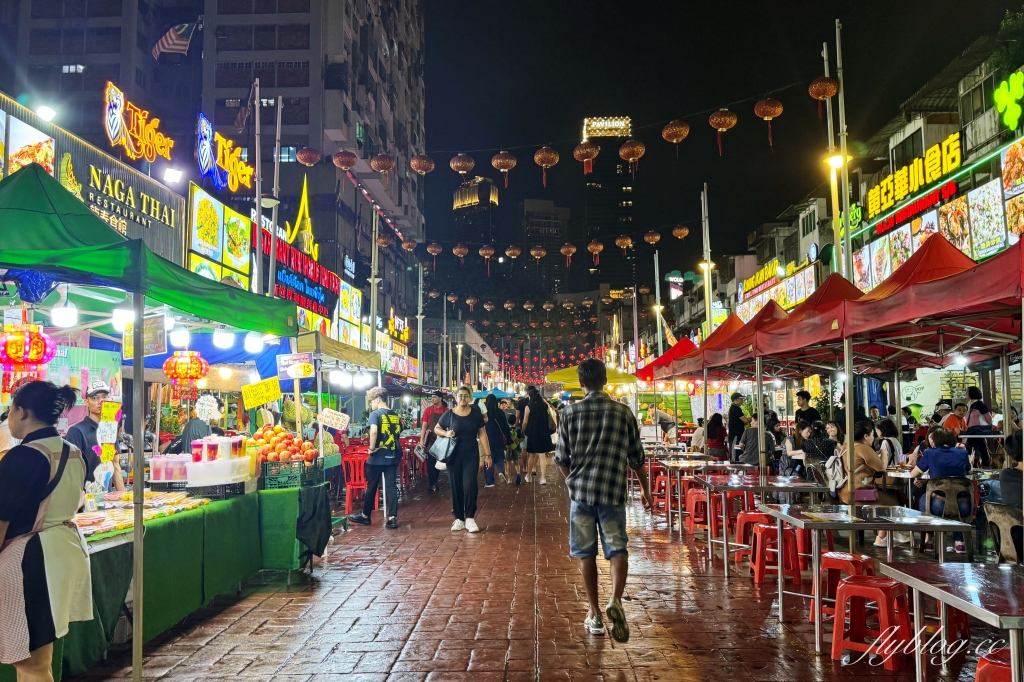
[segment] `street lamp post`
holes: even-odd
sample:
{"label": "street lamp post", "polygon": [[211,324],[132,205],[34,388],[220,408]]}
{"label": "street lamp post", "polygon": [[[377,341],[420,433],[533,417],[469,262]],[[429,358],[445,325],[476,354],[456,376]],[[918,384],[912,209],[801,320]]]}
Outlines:
{"label": "street lamp post", "polygon": [[656,304],[655,308],[657,316],[658,352],[659,357],[663,354],[662,325],[661,313],[662,307],[660,303],[660,287],[659,264],[659,254],[657,249],[654,254],[654,266]]}
{"label": "street lamp post", "polygon": [[463,343],[459,342],[457,345],[457,362],[455,376],[455,387],[459,386],[461,381],[462,367],[462,357]]}

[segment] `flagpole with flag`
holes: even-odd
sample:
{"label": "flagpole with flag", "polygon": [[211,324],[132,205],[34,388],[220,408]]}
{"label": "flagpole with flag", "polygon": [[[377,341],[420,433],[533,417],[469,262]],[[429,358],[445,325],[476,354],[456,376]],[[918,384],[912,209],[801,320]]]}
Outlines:
{"label": "flagpole with flag", "polygon": [[199,25],[198,20],[197,22],[187,23],[177,25],[168,30],[154,46],[151,53],[155,60],[159,62],[159,58],[162,53],[170,53],[186,55],[192,38],[196,29]]}

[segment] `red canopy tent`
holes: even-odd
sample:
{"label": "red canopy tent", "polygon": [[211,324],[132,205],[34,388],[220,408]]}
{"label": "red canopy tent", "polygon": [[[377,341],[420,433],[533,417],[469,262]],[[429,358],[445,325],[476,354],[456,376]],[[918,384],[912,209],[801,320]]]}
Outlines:
{"label": "red canopy tent", "polygon": [[664,367],[670,368],[671,364],[675,359],[683,356],[695,350],[697,347],[689,338],[683,337],[677,341],[677,343],[671,347],[664,353],[646,366],[637,370],[635,374],[639,380],[648,382],[654,380],[657,368]]}
{"label": "red canopy tent", "polygon": [[668,379],[676,376],[690,374],[700,374],[704,368],[703,360],[704,352],[723,345],[729,344],[731,337],[745,326],[742,320],[736,313],[731,313],[722,324],[715,329],[700,346],[686,355],[673,361],[672,366],[659,368],[655,373],[657,379]]}
{"label": "red canopy tent", "polygon": [[769,300],[767,304],[746,323],[743,328],[729,338],[727,342],[718,347],[704,350],[704,362],[710,367],[729,365],[754,356],[754,342],[759,331],[771,326],[779,324],[787,318],[787,314],[781,306],[773,300]]}

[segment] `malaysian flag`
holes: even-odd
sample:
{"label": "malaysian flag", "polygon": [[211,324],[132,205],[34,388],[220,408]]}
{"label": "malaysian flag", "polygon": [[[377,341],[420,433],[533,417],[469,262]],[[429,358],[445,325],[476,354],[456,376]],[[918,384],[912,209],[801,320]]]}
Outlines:
{"label": "malaysian flag", "polygon": [[173,27],[157,42],[152,51],[153,58],[158,61],[160,54],[164,52],[182,54],[187,54],[190,42],[193,34],[197,26],[197,23],[190,23],[180,24]]}

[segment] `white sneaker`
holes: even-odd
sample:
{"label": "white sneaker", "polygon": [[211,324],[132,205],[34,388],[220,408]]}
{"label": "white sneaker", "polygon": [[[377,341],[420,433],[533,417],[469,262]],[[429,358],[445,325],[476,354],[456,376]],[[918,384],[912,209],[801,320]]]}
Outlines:
{"label": "white sneaker", "polygon": [[597,635],[603,635],[607,632],[601,615],[599,614],[593,616],[588,615],[584,622],[584,627],[590,634]]}
{"label": "white sneaker", "polygon": [[451,531],[461,531],[466,529],[466,524],[461,520],[456,519],[451,528]]}
{"label": "white sneaker", "polygon": [[909,544],[911,541],[911,537],[909,532],[894,532],[894,544]]}
{"label": "white sneaker", "polygon": [[474,518],[467,518],[464,525],[465,529],[470,533],[476,533],[480,531],[480,529],[476,522]]}
{"label": "white sneaker", "polygon": [[508,482],[507,479],[506,475],[503,473],[499,473],[498,476],[499,482],[504,483]]}
{"label": "white sneaker", "polygon": [[539,482],[540,485],[546,485],[547,483],[545,478],[541,478]]}
{"label": "white sneaker", "polygon": [[446,471],[447,469],[446,463],[438,461],[435,465],[436,470],[441,471]]}

